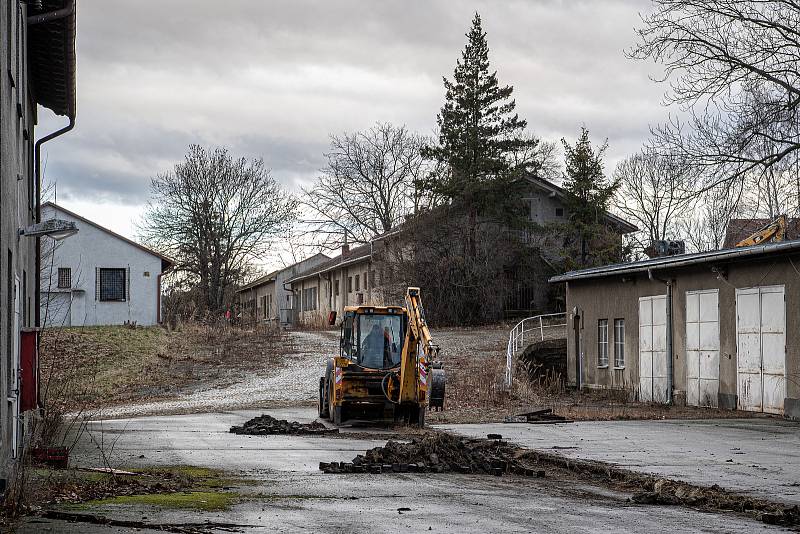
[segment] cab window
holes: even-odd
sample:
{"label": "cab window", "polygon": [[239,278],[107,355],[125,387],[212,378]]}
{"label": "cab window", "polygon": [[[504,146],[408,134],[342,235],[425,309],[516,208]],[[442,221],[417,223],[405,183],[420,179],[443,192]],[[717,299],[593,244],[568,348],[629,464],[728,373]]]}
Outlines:
{"label": "cab window", "polygon": [[402,347],[402,319],[400,315],[377,315],[362,315],[358,317],[358,331],[359,337],[357,362],[360,366],[376,369],[385,369],[394,367],[400,363]]}

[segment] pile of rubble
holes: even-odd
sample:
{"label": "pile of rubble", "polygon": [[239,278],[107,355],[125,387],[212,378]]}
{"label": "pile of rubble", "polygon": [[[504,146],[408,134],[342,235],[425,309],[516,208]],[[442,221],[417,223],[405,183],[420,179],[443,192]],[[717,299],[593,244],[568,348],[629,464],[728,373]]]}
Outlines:
{"label": "pile of rubble", "polygon": [[230,432],[235,434],[250,435],[321,435],[338,433],[339,429],[329,429],[322,424],[316,421],[306,424],[301,423],[294,421],[280,420],[266,414],[264,414],[248,421],[240,426],[235,426],[231,427]]}
{"label": "pile of rubble", "polygon": [[383,447],[374,448],[361,455],[356,456],[352,462],[320,462],[319,469],[326,473],[351,473],[422,472],[443,473],[447,472],[489,474],[499,476],[509,473],[522,475],[544,477],[544,471],[527,468],[516,456],[517,448],[509,445],[498,436],[491,436],[497,439],[468,439],[438,432],[424,435],[409,442],[402,442],[391,440]]}

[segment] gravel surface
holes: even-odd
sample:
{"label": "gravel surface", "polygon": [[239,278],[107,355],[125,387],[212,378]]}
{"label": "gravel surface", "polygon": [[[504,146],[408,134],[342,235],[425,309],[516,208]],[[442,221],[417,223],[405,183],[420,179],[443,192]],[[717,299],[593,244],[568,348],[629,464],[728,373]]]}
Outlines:
{"label": "gravel surface", "polygon": [[[323,374],[326,359],[338,351],[339,331],[323,331],[289,331],[289,342],[299,351],[287,357],[281,366],[273,366],[241,377],[239,381],[223,387],[202,387],[179,398],[152,402],[121,405],[105,409],[96,416],[104,418],[115,418],[146,415],[194,413],[260,407],[275,407],[317,404],[319,377]],[[504,361],[507,330],[503,327],[484,328],[451,328],[434,330],[431,335],[441,348],[440,358],[447,368],[449,364],[458,364],[458,360],[464,358],[490,358]]]}
{"label": "gravel surface", "polygon": [[296,348],[303,350],[287,357],[283,365],[267,368],[242,377],[241,381],[228,386],[199,389],[180,398],[153,402],[123,405],[105,409],[98,415],[104,418],[115,418],[146,415],[191,413],[260,407],[294,405],[316,403],[318,395],[318,379],[323,374],[326,358],[336,353],[339,332],[331,331],[289,331],[290,340]]}

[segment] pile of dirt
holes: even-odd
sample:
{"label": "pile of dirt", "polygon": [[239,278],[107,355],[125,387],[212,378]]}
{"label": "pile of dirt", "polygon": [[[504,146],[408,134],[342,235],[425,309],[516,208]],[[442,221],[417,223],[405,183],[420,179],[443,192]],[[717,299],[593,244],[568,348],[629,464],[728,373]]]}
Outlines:
{"label": "pile of dirt", "polygon": [[439,473],[451,472],[489,474],[500,476],[507,473],[513,473],[526,476],[544,476],[544,471],[530,469],[517,458],[517,448],[509,445],[500,438],[491,440],[461,438],[449,434],[436,432],[413,439],[409,442],[391,440],[384,446],[371,449],[364,454],[356,456],[351,463],[344,462],[320,463],[320,469],[326,473],[430,472]]}
{"label": "pile of dirt", "polygon": [[240,426],[235,426],[231,427],[230,432],[235,434],[248,435],[320,435],[338,433],[339,429],[329,429],[322,424],[316,421],[306,424],[300,423],[296,421],[279,420],[267,414],[263,414],[248,421]]}

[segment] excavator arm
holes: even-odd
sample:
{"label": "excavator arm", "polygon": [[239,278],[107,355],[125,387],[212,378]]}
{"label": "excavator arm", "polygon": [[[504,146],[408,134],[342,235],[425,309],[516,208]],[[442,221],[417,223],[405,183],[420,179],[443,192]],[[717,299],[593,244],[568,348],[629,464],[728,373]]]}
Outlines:
{"label": "excavator arm", "polygon": [[435,344],[426,321],[424,310],[421,301],[419,288],[409,287],[405,296],[408,321],[405,341],[402,354],[400,374],[400,402],[417,402],[423,404],[430,401],[432,407],[442,407],[444,392],[444,371],[439,364],[435,361],[439,353],[439,346]]}
{"label": "excavator arm", "polygon": [[786,232],[786,215],[781,215],[770,223],[736,244],[735,247],[743,247],[760,244],[771,240],[777,242],[784,241]]}

